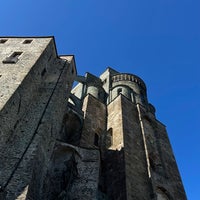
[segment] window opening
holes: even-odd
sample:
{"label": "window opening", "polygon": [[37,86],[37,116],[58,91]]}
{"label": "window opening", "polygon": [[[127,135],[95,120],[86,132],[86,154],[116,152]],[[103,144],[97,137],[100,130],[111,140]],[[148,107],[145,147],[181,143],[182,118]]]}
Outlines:
{"label": "window opening", "polygon": [[45,67],[41,73],[42,78],[44,76],[46,72],[46,68]]}
{"label": "window opening", "polygon": [[111,128],[109,128],[107,132],[107,139],[106,144],[107,148],[111,147],[113,144],[113,129]]}
{"label": "window opening", "polygon": [[140,95],[142,103],[145,103],[145,96],[143,92],[141,92],[141,95]]}
{"label": "window opening", "polygon": [[165,188],[162,188],[158,187],[156,193],[157,195],[157,199],[160,200],[169,200],[170,199],[169,194]]}
{"label": "window opening", "polygon": [[74,74],[74,68],[72,67],[71,73]]}
{"label": "window opening", "polygon": [[34,40],[26,39],[28,40],[24,40],[23,44],[29,44]]}
{"label": "window opening", "polygon": [[118,95],[122,93],[122,88],[119,88],[117,91],[117,93]]}
{"label": "window opening", "polygon": [[10,55],[12,56],[7,57],[4,61],[3,59],[3,63],[15,63],[19,60],[19,56],[23,53],[21,52],[15,52]]}
{"label": "window opening", "polygon": [[15,58],[18,57],[23,53],[21,52],[14,52],[11,56]]}
{"label": "window opening", "polygon": [[99,135],[95,133],[94,138],[94,145],[98,147],[99,145]]}
{"label": "window opening", "polygon": [[0,39],[0,43],[2,44],[6,42],[8,40],[6,39]]}

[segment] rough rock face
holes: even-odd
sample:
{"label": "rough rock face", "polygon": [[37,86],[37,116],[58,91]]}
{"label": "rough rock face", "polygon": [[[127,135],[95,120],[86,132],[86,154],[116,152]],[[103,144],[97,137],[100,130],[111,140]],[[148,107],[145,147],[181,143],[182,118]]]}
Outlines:
{"label": "rough rock face", "polygon": [[[119,73],[109,67],[99,78],[87,72],[84,77],[77,75],[74,58],[73,56],[57,56],[54,38],[50,37],[42,38],[0,38],[0,134],[0,200],[97,200],[134,200],[138,199],[148,200],[152,199],[159,200],[187,200],[166,130],[164,125],[156,119],[154,107],[148,101],[146,87],[142,79],[135,75],[126,73]],[[80,83],[71,91],[74,79]]]}

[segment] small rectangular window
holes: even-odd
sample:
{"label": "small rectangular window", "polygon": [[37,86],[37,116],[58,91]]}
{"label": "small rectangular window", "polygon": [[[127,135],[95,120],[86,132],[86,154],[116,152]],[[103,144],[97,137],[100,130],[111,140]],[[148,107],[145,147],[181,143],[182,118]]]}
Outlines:
{"label": "small rectangular window", "polygon": [[0,44],[2,44],[6,42],[8,40],[6,39],[0,39]]}
{"label": "small rectangular window", "polygon": [[26,39],[28,40],[24,40],[23,43],[24,44],[29,44],[34,40]]}
{"label": "small rectangular window", "polygon": [[15,52],[13,53],[8,57],[4,60],[1,62],[6,63],[12,63],[10,64],[15,63],[19,60],[19,56],[23,53],[21,52]]}

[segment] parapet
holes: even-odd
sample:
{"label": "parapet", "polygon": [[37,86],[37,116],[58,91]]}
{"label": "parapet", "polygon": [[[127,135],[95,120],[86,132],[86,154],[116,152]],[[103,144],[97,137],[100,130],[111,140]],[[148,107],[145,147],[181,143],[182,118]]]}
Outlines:
{"label": "parapet", "polygon": [[143,80],[137,76],[132,74],[125,73],[122,73],[114,75],[112,77],[112,82],[115,83],[121,81],[126,81],[133,82],[139,85],[142,89],[146,91],[146,86]]}

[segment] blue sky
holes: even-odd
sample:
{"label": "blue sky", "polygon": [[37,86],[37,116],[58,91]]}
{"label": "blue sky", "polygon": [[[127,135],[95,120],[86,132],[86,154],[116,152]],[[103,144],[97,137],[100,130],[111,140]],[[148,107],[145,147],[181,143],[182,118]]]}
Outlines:
{"label": "blue sky", "polygon": [[74,54],[79,74],[83,76],[86,71],[99,75],[109,66],[121,72],[127,72],[135,74],[141,77],[147,85],[149,101],[157,108],[157,118],[167,126],[169,137],[171,142],[186,191],[189,200],[199,200],[200,192],[200,147],[199,143],[200,137],[199,130],[200,114],[199,116],[200,98],[200,23],[200,0],[194,0],[90,0],[15,0],[2,0],[0,8],[0,32],[1,36],[43,36],[54,35],[56,39],[58,54]]}

